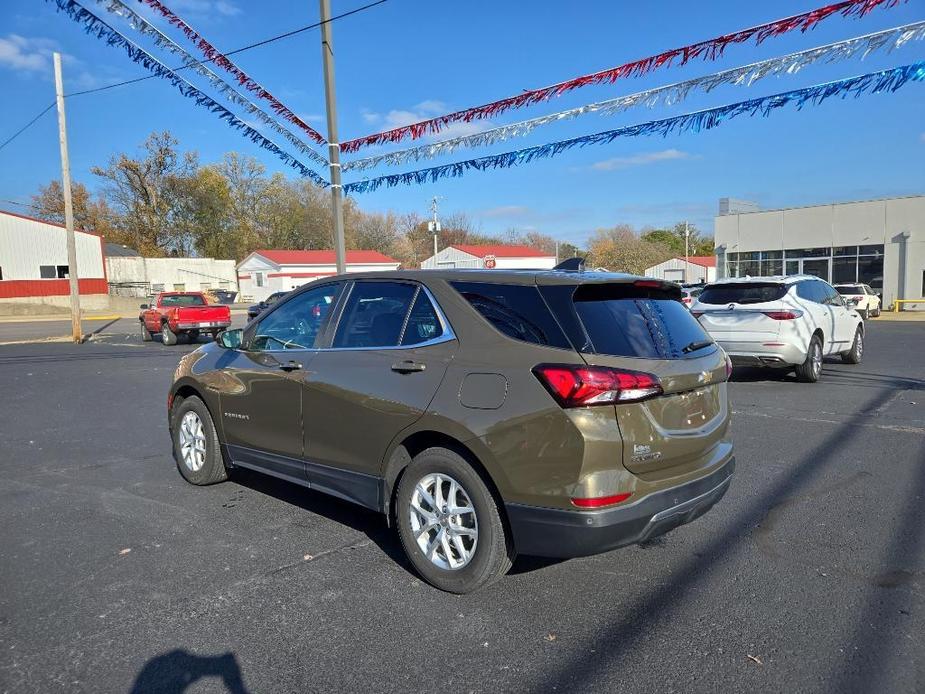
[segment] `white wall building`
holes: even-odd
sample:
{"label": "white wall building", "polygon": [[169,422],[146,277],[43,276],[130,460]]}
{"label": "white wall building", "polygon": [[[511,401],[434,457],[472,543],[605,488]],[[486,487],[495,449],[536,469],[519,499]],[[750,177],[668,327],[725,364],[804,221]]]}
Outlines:
{"label": "white wall building", "polygon": [[475,268],[500,269],[552,269],[556,264],[556,257],[531,247],[520,245],[486,245],[452,244],[420,263],[422,269]]}
{"label": "white wall building", "polygon": [[[235,260],[218,260],[211,258],[190,258],[184,257],[146,258],[138,256],[107,256],[106,261],[108,278],[114,292],[136,296],[145,296],[149,293],[157,293],[163,291],[205,291],[211,289],[223,289],[231,291],[238,291],[237,273]],[[147,291],[145,293],[131,293],[134,288]],[[122,287],[127,291],[119,291]]]}
{"label": "white wall building", "polygon": [[715,217],[715,242],[720,276],[742,276],[812,274],[833,283],[866,283],[882,294],[885,308],[896,298],[915,299],[925,297],[925,196],[903,197],[724,215]]}
{"label": "white wall building", "polygon": [[681,283],[690,283],[711,282],[716,279],[716,258],[712,256],[690,256],[686,258],[682,256],[673,258],[646,269],[645,274],[650,277]]}
{"label": "white wall building", "polygon": [[[0,211],[0,302],[39,303],[67,307],[70,300],[69,274],[66,231],[64,226],[9,212]],[[85,309],[107,308],[108,294],[102,237],[76,230],[75,237],[81,306]]]}
{"label": "white wall building", "polygon": [[[237,269],[241,299],[259,301],[278,291],[288,291],[319,278],[336,274],[336,258],[334,250],[256,250],[238,264]],[[346,272],[357,272],[397,270],[400,262],[377,251],[363,250],[347,250],[346,255]]]}

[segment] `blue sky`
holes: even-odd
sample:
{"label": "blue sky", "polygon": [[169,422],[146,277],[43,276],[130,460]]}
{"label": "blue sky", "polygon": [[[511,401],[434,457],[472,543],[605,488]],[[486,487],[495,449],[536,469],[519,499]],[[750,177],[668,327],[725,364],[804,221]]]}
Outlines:
{"label": "blue sky", "polygon": [[[430,196],[440,195],[442,212],[468,212],[486,233],[534,229],[581,244],[594,229],[625,222],[636,226],[671,224],[686,218],[710,233],[720,196],[746,198],[768,208],[925,193],[925,84],[917,82],[893,94],[830,101],[820,107],[782,110],[768,118],[741,118],[708,132],[630,139],[571,152],[517,169],[473,174],[428,185],[385,189],[356,197],[363,209],[427,212]],[[416,119],[478,104],[817,7],[823,0],[780,0],[774,3],[712,2],[509,2],[475,0],[465,3],[392,0],[334,24],[341,138],[345,140]],[[50,51],[64,52],[66,92],[89,88],[148,74],[121,52],[90,36],[51,4],[37,0],[4,0],[0,9],[0,142],[54,99]],[[232,149],[256,156],[271,170],[291,171],[160,80],[153,80],[67,101],[72,175],[92,188],[98,184],[88,170],[118,151],[134,151],[152,130],[168,129],[207,163]],[[829,19],[809,34],[794,34],[753,45],[733,46],[719,63],[694,62],[637,79],[579,90],[546,104],[507,113],[488,124],[453,126],[453,134],[520,120],[923,19],[925,0],[910,0],[894,10],[877,10],[862,20]],[[443,163],[590,133],[925,59],[925,41],[886,54],[809,68],[792,77],[764,79],[751,87],[727,87],[670,107],[636,108],[616,116],[586,115],[489,148],[456,153],[434,162]],[[316,3],[306,0],[164,0],[220,50],[230,50],[317,20]],[[233,57],[237,63],[321,132],[325,132],[319,34],[314,30]],[[53,111],[0,153],[0,200],[27,201],[39,185],[59,176],[56,122]],[[93,0],[83,3],[136,41],[138,35]],[[334,14],[365,4],[365,0],[332,0]],[[178,31],[163,29],[195,54]],[[392,173],[417,167],[407,166],[374,172]],[[171,66],[177,58],[158,55]]]}

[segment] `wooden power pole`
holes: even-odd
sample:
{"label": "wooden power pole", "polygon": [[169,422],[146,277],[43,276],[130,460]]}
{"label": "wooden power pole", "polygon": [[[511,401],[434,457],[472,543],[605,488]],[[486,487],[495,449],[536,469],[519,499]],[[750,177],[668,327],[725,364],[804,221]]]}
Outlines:
{"label": "wooden power pole", "polygon": [[334,227],[334,236],[337,272],[341,274],[346,271],[343,208],[340,157],[340,147],[338,138],[335,81],[334,53],[331,27],[330,0],[320,0],[321,40],[328,135],[328,143]]}
{"label": "wooden power pole", "polygon": [[54,52],[53,56],[59,131],[59,141],[62,171],[62,187],[64,201],[70,295],[70,302],[72,325],[72,336],[75,343],[82,342],[82,332],[80,314],[79,287],[76,246],[68,151],[61,58],[60,53]]}

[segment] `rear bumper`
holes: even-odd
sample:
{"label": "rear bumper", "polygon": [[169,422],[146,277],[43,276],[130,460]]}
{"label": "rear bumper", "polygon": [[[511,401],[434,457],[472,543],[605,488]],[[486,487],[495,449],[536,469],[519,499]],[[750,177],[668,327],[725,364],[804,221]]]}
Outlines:
{"label": "rear bumper", "polygon": [[231,321],[206,321],[202,322],[181,322],[176,325],[178,330],[211,330],[226,329],[231,325]]}
{"label": "rear bumper", "polygon": [[505,505],[517,552],[522,554],[563,558],[587,556],[652,539],[701,516],[722,498],[728,489],[735,466],[735,457],[731,457],[722,467],[707,476],[679,486],[651,494],[633,504],[604,510],[583,512],[546,508],[510,503]]}
{"label": "rear bumper", "polygon": [[729,341],[721,340],[717,341],[728,354],[734,365],[749,366],[790,366],[803,363],[806,359],[807,347],[785,342],[769,334],[766,343],[784,343],[782,344],[767,344],[755,341]]}

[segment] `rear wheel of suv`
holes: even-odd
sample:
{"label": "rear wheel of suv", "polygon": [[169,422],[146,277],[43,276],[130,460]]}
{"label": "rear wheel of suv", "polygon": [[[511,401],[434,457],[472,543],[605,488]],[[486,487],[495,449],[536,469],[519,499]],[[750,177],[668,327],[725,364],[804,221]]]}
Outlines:
{"label": "rear wheel of suv", "polygon": [[817,382],[821,374],[822,366],[822,342],[818,335],[813,335],[810,341],[806,359],[804,362],[796,367],[796,372],[797,380],[802,382],[813,383]]}
{"label": "rear wheel of suv", "polygon": [[144,321],[139,321],[140,327],[141,340],[145,342],[152,341],[152,336],[150,332],[146,327]]}
{"label": "rear wheel of suv", "polygon": [[201,486],[213,484],[227,479],[227,472],[223,461],[219,443],[212,418],[204,402],[196,396],[190,396],[175,405],[171,413],[173,446],[174,457],[180,473],[190,483]]}
{"label": "rear wheel of suv", "polygon": [[496,580],[505,574],[511,566],[514,553],[494,498],[479,474],[458,454],[448,449],[435,447],[419,453],[405,470],[398,487],[395,510],[399,536],[406,554],[416,570],[429,584],[446,591],[459,594],[472,592]]}
{"label": "rear wheel of suv", "polygon": [[858,326],[851,349],[841,353],[842,360],[847,363],[852,364],[858,364],[862,361],[864,346],[863,330]]}

